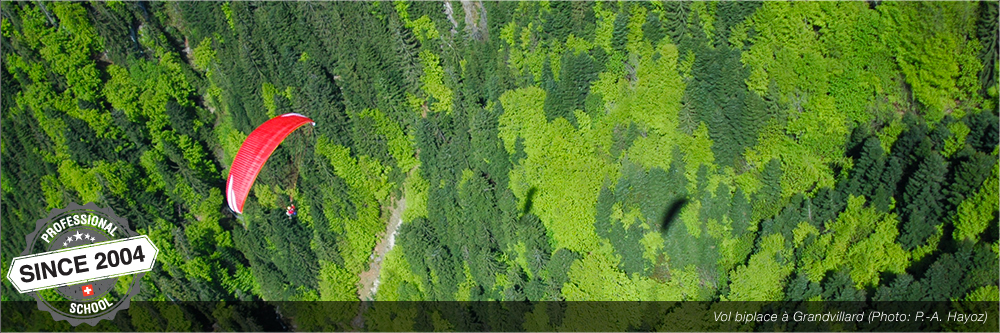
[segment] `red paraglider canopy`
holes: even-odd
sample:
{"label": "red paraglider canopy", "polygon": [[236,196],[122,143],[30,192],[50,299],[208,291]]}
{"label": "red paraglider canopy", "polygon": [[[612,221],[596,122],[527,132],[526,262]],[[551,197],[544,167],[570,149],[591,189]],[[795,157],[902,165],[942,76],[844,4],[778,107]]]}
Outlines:
{"label": "red paraglider canopy", "polygon": [[227,182],[227,202],[231,210],[242,215],[244,203],[255,180],[264,164],[276,148],[287,136],[298,128],[309,123],[315,126],[314,122],[309,118],[297,113],[287,113],[271,119],[263,123],[248,136],[240,148],[232,164]]}

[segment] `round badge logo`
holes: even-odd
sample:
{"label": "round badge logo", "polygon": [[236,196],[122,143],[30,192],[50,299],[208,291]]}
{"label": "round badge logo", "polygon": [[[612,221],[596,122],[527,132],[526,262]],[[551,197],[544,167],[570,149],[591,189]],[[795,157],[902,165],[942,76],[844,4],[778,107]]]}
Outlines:
{"label": "round badge logo", "polygon": [[53,209],[47,218],[37,220],[35,230],[26,236],[27,247],[19,257],[14,258],[8,271],[7,278],[19,292],[29,294],[37,300],[39,310],[50,312],[54,320],[67,320],[73,327],[85,322],[94,327],[100,320],[114,318],[117,312],[128,308],[131,298],[138,294],[142,277],[153,267],[158,250],[147,236],[138,234],[130,228],[126,220],[118,216],[109,208],[102,209],[91,203],[81,206],[72,202],[67,209]]}

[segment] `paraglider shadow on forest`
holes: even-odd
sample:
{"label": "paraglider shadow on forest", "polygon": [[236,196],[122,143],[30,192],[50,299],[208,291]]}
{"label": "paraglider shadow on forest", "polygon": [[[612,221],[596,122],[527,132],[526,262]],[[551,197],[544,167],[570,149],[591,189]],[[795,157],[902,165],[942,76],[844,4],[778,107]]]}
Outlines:
{"label": "paraglider shadow on forest", "polygon": [[665,211],[660,227],[663,232],[662,235],[666,236],[667,227],[679,216],[681,209],[690,201],[686,198],[680,198],[674,200],[669,206],[669,208]]}
{"label": "paraglider shadow on forest", "polygon": [[[680,196],[668,200],[664,208],[658,225],[654,226],[662,236],[663,248],[652,262],[651,270],[647,271],[651,278],[664,282],[670,279],[672,269],[687,269],[687,267],[695,267],[700,282],[708,286],[716,286],[721,279],[717,264],[718,260],[717,243],[715,239],[704,237],[698,237],[690,231],[691,226],[681,222],[681,213],[686,209],[692,209],[687,205],[693,200],[686,196]],[[700,232],[705,232],[704,225],[699,223]]]}
{"label": "paraglider shadow on forest", "polygon": [[532,207],[534,198],[537,193],[537,187],[532,187],[527,191],[526,196],[525,203],[522,210],[521,215],[527,215],[530,211]]}

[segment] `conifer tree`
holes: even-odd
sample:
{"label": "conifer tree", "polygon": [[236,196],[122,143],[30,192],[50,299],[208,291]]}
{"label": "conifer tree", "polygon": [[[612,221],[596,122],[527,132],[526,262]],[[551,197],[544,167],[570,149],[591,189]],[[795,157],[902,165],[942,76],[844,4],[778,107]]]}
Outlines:
{"label": "conifer tree", "polygon": [[947,163],[937,152],[933,152],[921,161],[916,171],[908,180],[902,195],[903,213],[902,231],[899,239],[905,250],[911,250],[926,243],[927,239],[936,232],[935,228],[942,224],[942,215],[944,208],[944,195],[942,187],[947,171]]}

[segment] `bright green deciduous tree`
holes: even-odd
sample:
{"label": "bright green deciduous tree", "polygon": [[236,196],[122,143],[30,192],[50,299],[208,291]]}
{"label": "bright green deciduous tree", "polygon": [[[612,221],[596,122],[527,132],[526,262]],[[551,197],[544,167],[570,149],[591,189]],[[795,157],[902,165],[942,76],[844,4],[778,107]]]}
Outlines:
{"label": "bright green deciduous tree", "polygon": [[998,196],[998,188],[1000,188],[1000,182],[998,182],[998,167],[995,163],[990,175],[975,194],[970,196],[957,206],[957,211],[954,222],[955,227],[954,236],[955,240],[959,241],[966,240],[976,240],[980,234],[988,228],[991,223],[997,223],[997,203],[1000,199]]}
{"label": "bright green deciduous tree", "polygon": [[[894,53],[897,62],[908,82],[912,85],[913,95],[919,102],[927,107],[926,117],[928,122],[935,123],[941,120],[948,111],[956,108],[955,100],[970,100],[969,92],[975,93],[980,87],[976,78],[982,66],[977,57],[980,47],[975,37],[975,15],[978,2],[891,2],[876,8],[882,15],[881,41]],[[968,87],[968,80],[973,80],[973,86]]]}

